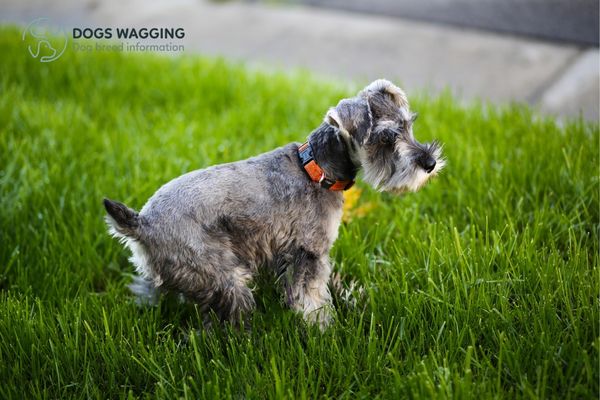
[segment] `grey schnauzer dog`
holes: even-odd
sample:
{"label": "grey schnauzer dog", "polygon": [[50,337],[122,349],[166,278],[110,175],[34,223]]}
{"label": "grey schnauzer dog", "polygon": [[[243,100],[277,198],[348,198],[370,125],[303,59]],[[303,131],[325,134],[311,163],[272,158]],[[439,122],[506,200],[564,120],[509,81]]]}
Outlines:
{"label": "grey schnauzer dog", "polygon": [[306,321],[319,324],[322,329],[330,323],[332,308],[328,283],[332,269],[328,254],[337,236],[342,215],[343,191],[351,186],[359,170],[364,170],[363,180],[378,190],[398,193],[417,190],[444,166],[439,143],[422,144],[415,140],[412,127],[417,114],[411,113],[405,93],[389,81],[380,79],[370,84],[355,97],[342,100],[328,111],[321,125],[310,134],[305,144],[293,143],[252,158],[190,172],[165,184],[151,197],[139,213],[118,202],[104,199],[110,233],[121,240],[132,252],[131,261],[140,275],[130,287],[144,301],[154,301],[158,292],[164,290],[179,293],[208,313],[213,311],[220,321],[238,323],[256,307],[250,283],[259,271],[266,268],[275,275],[289,307],[301,313]]}

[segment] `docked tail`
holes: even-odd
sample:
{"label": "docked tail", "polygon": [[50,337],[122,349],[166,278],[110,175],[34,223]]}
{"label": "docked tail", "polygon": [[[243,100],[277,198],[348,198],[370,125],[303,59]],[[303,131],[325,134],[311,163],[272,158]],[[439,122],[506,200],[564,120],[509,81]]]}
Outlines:
{"label": "docked tail", "polygon": [[140,218],[138,213],[134,210],[129,208],[121,203],[104,198],[103,202],[107,212],[106,221],[110,228],[109,230],[112,235],[121,238],[125,237],[136,238],[138,237],[138,230],[140,223]]}

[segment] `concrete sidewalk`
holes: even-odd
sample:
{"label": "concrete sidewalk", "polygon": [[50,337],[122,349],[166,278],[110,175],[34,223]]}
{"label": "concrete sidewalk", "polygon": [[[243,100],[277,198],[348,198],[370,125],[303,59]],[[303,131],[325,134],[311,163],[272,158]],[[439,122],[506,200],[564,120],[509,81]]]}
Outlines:
{"label": "concrete sidewalk", "polygon": [[217,3],[189,0],[160,0],[149,4],[141,0],[123,1],[111,0],[107,2],[62,0],[52,5],[30,0],[10,2],[0,0],[3,22],[10,21],[24,23],[43,16],[64,27],[184,27],[186,34],[184,42],[186,50],[282,68],[306,68],[322,76],[353,80],[361,84],[381,76],[399,82],[409,91],[424,90],[434,94],[447,87],[463,100],[482,99],[498,103],[523,102],[536,106],[540,111],[564,117],[582,115],[589,120],[599,120],[599,48],[583,49],[572,45],[554,44],[513,37],[392,18],[296,6],[270,6],[237,2]]}
{"label": "concrete sidewalk", "polygon": [[[599,0],[367,0],[294,0],[294,2],[325,8],[347,10],[356,12],[389,16],[483,30],[543,39],[552,42],[562,42],[585,46],[599,46],[598,34],[599,28]],[[248,1],[269,1],[267,0],[244,0]]]}

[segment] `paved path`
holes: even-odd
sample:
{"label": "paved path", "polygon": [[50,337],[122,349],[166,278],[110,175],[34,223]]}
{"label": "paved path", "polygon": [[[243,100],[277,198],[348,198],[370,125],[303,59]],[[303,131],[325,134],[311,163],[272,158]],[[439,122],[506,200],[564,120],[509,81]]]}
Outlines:
{"label": "paved path", "polygon": [[294,1],[321,7],[400,17],[417,20],[449,24],[465,27],[470,27],[547,39],[554,42],[561,41],[590,46],[598,46],[599,14],[599,0],[368,0],[294,0]]}
{"label": "paved path", "polygon": [[484,99],[499,103],[522,102],[534,105],[542,111],[564,117],[582,114],[589,120],[598,120],[599,88],[599,48],[583,49],[574,45],[552,44],[508,36],[411,21],[403,19],[297,6],[274,6],[235,2],[217,3],[189,0],[159,0],[150,4],[142,0],[119,1],[73,0],[60,0],[50,6],[39,0],[24,0],[12,2],[0,0],[1,21],[27,22],[36,17],[45,16],[66,27],[98,26],[183,27],[186,33],[185,43],[186,51],[195,51],[277,68],[306,68],[322,76],[353,80],[362,84],[379,77],[385,77],[400,82],[408,91],[421,90],[437,93],[447,87],[463,100]]}

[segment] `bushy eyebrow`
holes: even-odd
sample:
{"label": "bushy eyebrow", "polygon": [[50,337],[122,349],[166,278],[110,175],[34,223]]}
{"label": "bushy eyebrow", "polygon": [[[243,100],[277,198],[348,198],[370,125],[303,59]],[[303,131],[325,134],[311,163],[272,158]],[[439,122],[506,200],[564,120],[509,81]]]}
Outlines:
{"label": "bushy eyebrow", "polygon": [[398,127],[398,122],[390,119],[388,120],[382,120],[378,121],[378,127],[388,129],[393,129]]}

